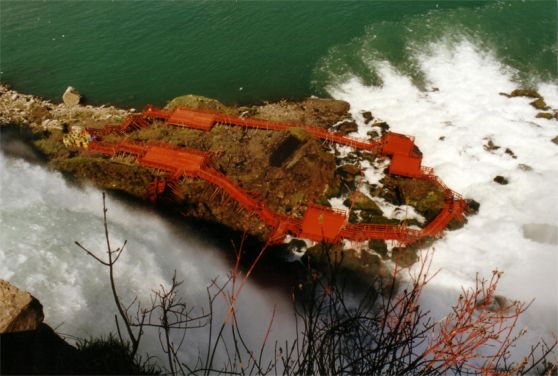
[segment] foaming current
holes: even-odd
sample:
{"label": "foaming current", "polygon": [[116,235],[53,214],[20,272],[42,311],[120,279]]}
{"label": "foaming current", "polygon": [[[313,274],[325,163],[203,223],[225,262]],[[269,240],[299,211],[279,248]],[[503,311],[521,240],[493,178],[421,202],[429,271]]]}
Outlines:
{"label": "foaming current", "polygon": [[[359,119],[359,111],[371,110],[375,116],[388,122],[392,131],[412,135],[423,154],[423,165],[432,167],[448,186],[468,198],[476,199],[481,205],[479,213],[469,218],[469,222],[460,230],[446,233],[444,238],[436,242],[433,268],[440,271],[423,295],[422,302],[438,319],[446,314],[459,295],[461,287],[473,287],[477,273],[488,279],[494,269],[504,273],[497,292],[510,298],[528,302],[535,299],[531,307],[521,318],[519,326],[528,329],[524,344],[532,344],[541,336],[547,338],[558,333],[558,281],[556,273],[558,251],[555,242],[558,217],[556,188],[558,184],[558,146],[550,141],[558,135],[558,121],[535,118],[538,111],[529,105],[530,98],[508,98],[499,94],[521,86],[513,80],[516,72],[498,61],[490,52],[477,47],[471,40],[462,39],[456,42],[438,41],[412,53],[425,80],[427,89],[419,90],[410,78],[383,60],[367,60],[368,67],[383,81],[381,86],[369,86],[356,76],[344,79],[328,88],[331,96],[350,102],[352,114]],[[558,86],[554,83],[539,83],[538,91],[552,108],[558,108]],[[509,180],[509,185],[496,184],[492,179],[499,174]],[[484,149],[489,141],[501,148],[495,150]]]}
{"label": "foaming current", "polygon": [[[114,316],[116,312],[108,280],[108,270],[78,249],[75,240],[104,257],[105,245],[103,229],[101,192],[91,187],[81,188],[69,185],[60,174],[22,160],[7,157],[0,153],[1,186],[0,195],[0,218],[2,229],[0,233],[0,277],[23,289],[28,290],[43,303],[45,315],[45,321],[59,332],[82,338],[105,336],[110,332],[115,332]],[[204,242],[193,227],[172,224],[147,210],[128,205],[107,197],[109,225],[112,245],[117,248],[127,239],[127,249],[116,266],[116,282],[124,303],[129,302],[136,294],[143,303],[148,304],[151,290],[163,285],[167,286],[175,269],[179,280],[184,281],[179,292],[189,307],[207,308],[207,287],[215,278],[224,283],[231,267],[215,247]],[[259,348],[273,314],[273,308],[277,307],[271,338],[283,339],[290,335],[290,303],[274,289],[263,290],[249,282],[241,292],[237,306],[239,321],[250,346]],[[190,331],[183,348],[185,358],[197,356],[198,346],[205,346],[205,331]],[[156,334],[148,331],[141,349],[153,355],[162,355]],[[216,324],[220,322],[227,308],[223,302],[218,299]]]}

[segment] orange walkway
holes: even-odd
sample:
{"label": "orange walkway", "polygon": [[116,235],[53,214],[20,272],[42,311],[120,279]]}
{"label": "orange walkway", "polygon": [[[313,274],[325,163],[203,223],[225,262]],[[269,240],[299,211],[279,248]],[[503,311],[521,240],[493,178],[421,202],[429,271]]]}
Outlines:
{"label": "orange walkway", "polygon": [[[142,114],[129,116],[120,126],[109,126],[100,130],[88,130],[94,139],[89,145],[89,150],[111,156],[121,153],[134,155],[140,165],[166,172],[169,178],[167,182],[155,180],[152,194],[162,193],[167,185],[174,191],[176,187],[176,181],[182,177],[201,178],[220,188],[225,192],[247,211],[256,215],[273,229],[269,240],[274,243],[281,243],[287,235],[331,243],[336,243],[343,239],[355,241],[363,241],[371,239],[394,240],[404,244],[410,244],[424,237],[435,237],[440,235],[452,219],[462,220],[466,205],[462,198],[443,184],[433,173],[432,169],[421,167],[421,154],[415,151],[414,140],[404,135],[393,133],[388,133],[378,141],[364,141],[315,127],[245,118],[194,109],[180,108],[173,111],[165,111],[148,105]],[[274,212],[252,194],[244,190],[210,165],[209,154],[194,149],[176,148],[163,144],[145,144],[123,141],[111,145],[100,141],[105,134],[112,133],[124,134],[135,129],[149,126],[153,120],[161,120],[165,125],[185,127],[208,131],[217,123],[238,126],[270,130],[284,130],[294,127],[302,128],[316,137],[360,149],[380,153],[391,158],[388,174],[427,179],[439,186],[445,192],[445,206],[436,218],[420,230],[400,225],[349,224],[345,212],[310,203],[302,219],[291,218]]]}

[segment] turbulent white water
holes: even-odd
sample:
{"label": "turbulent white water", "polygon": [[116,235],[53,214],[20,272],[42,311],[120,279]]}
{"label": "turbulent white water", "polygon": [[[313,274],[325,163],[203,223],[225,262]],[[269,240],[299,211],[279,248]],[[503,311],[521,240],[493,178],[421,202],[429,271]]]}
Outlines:
{"label": "turbulent white water", "polygon": [[[423,304],[439,318],[446,314],[459,295],[460,288],[473,286],[477,272],[488,279],[496,269],[504,272],[498,291],[509,298],[525,301],[535,300],[530,309],[522,316],[519,325],[529,330],[523,343],[534,343],[541,335],[547,338],[558,333],[558,249],[556,245],[558,218],[558,146],[551,141],[558,133],[558,121],[534,118],[538,111],[529,105],[530,98],[508,98],[498,93],[511,91],[519,86],[513,79],[514,72],[489,53],[478,48],[470,41],[462,40],[457,43],[438,42],[421,51],[416,51],[415,56],[430,90],[422,91],[413,85],[410,78],[397,71],[386,61],[368,60],[369,67],[381,77],[383,86],[368,86],[355,76],[328,87],[332,96],[350,102],[353,114],[358,120],[360,111],[371,110],[375,116],[389,122],[392,131],[416,136],[416,143],[424,154],[423,165],[432,167],[448,186],[468,198],[472,198],[481,203],[480,210],[463,229],[449,233],[435,245],[433,268],[441,270],[423,296]],[[537,88],[551,107],[558,108],[558,85],[544,82]],[[498,174],[510,180],[508,185],[497,184],[492,180]],[[500,148],[489,152],[483,147],[490,140]],[[510,149],[517,158],[504,151]]]}
{"label": "turbulent white water", "polygon": [[[101,192],[92,188],[81,189],[67,184],[61,175],[21,160],[9,158],[0,153],[1,188],[0,195],[0,217],[2,229],[0,236],[0,278],[31,292],[43,303],[46,322],[60,332],[79,337],[102,336],[115,331],[114,316],[116,312],[108,282],[107,270],[77,248],[75,239],[101,255],[105,246],[103,233]],[[184,281],[180,291],[184,300],[191,306],[207,306],[206,288],[216,276],[224,283],[231,266],[219,255],[218,250],[204,242],[193,228],[170,223],[151,213],[108,198],[107,202],[110,231],[113,245],[118,247],[126,238],[128,242],[127,250],[118,262],[116,269],[118,290],[126,303],[135,295],[148,304],[151,290],[162,284],[167,285],[176,269],[178,279]],[[272,288],[264,290],[248,282],[240,296],[237,308],[246,339],[253,349],[259,348],[276,305],[278,309],[270,339],[282,339],[292,334],[290,303]],[[186,357],[197,355],[197,344],[204,346],[205,332],[192,332],[183,348]],[[143,351],[161,355],[158,338],[151,332],[143,341]],[[223,301],[219,299],[217,325],[225,310]]]}

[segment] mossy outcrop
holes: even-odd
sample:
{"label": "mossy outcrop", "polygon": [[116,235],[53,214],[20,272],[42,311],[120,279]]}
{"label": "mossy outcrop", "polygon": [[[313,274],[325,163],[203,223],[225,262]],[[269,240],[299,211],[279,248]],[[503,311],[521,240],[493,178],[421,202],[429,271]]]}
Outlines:
{"label": "mossy outcrop", "polygon": [[237,111],[233,108],[226,106],[218,100],[202,96],[194,95],[184,95],[175,98],[168,102],[164,109],[172,110],[178,107],[189,107],[198,109],[202,109],[214,111],[231,114],[237,114]]}

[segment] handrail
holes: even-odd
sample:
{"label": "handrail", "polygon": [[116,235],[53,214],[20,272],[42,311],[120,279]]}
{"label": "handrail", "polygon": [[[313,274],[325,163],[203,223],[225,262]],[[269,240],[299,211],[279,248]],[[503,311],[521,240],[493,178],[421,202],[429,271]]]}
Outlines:
{"label": "handrail", "polygon": [[[181,148],[158,142],[141,143],[126,141],[111,144],[95,140],[89,143],[89,150],[111,156],[121,153],[135,155],[140,165],[164,171],[171,177],[165,185],[176,195],[181,194],[176,182],[182,177],[201,178],[222,189],[245,209],[256,214],[272,229],[270,237],[272,242],[281,242],[288,233],[318,241],[333,240],[321,238],[314,233],[304,233],[302,227],[302,220],[285,216],[274,212],[255,194],[244,190],[222,173],[210,166],[208,159],[209,153],[194,149]],[[424,237],[439,236],[453,218],[461,219],[467,205],[460,195],[450,189],[434,173],[434,169],[427,167],[420,167],[419,178],[428,179],[434,183],[444,192],[445,206],[436,217],[422,229],[418,230],[402,225],[374,224],[343,224],[333,241],[338,241],[342,238],[358,241],[373,239],[395,240],[405,244],[414,242]],[[303,129],[314,136],[330,142],[334,142],[373,152],[380,151],[384,153],[383,148],[388,134],[379,140],[367,141],[354,138],[313,126],[276,122],[252,118],[245,118],[196,109],[186,109],[192,112],[211,114],[216,123],[227,124],[269,130],[285,130],[295,127]],[[167,122],[174,112],[147,105],[141,114],[130,115],[118,126],[111,125],[101,129],[88,129],[89,133],[96,139],[111,133],[123,133],[149,126],[152,119],[162,119],[166,125],[174,125]],[[152,147],[162,148],[171,153],[181,153],[204,158],[199,160],[200,165],[195,165],[195,170],[189,165],[182,168],[176,167],[176,162],[170,163],[167,158],[155,155],[148,160],[143,158]],[[421,159],[420,155],[414,152],[414,138],[398,134],[391,134],[396,137],[395,145],[405,144],[406,156]],[[313,207],[325,213],[329,212],[348,216],[344,210],[328,208],[313,204],[308,204],[308,208]],[[392,146],[389,152],[390,156],[402,155]],[[149,195],[157,196],[158,185],[150,189]]]}

